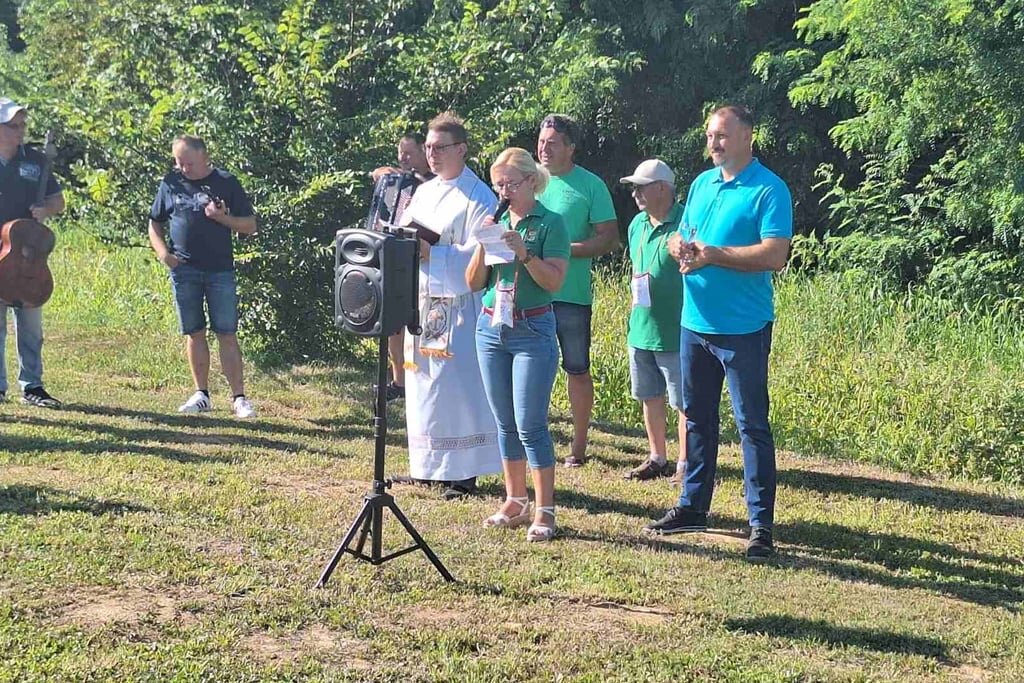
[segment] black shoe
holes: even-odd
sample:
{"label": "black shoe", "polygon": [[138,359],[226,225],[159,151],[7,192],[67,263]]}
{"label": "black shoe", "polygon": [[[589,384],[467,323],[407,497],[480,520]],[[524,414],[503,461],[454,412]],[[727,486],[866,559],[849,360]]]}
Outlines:
{"label": "black shoe", "polygon": [[644,528],[646,532],[661,534],[670,534],[686,532],[702,532],[707,530],[707,513],[695,511],[687,508],[673,507],[660,519],[647,524]]}
{"label": "black shoe", "polygon": [[0,391],[0,403],[2,403],[6,401],[6,392],[4,391]]}
{"label": "black shoe", "polygon": [[406,475],[398,475],[390,477],[390,479],[394,484],[405,485],[412,485],[424,487],[429,487],[445,485],[448,483],[446,482],[423,479],[419,479]]}
{"label": "black shoe", "polygon": [[746,548],[746,558],[751,561],[757,562],[766,560],[775,554],[775,550],[772,538],[772,533],[770,528],[762,527],[753,527]]}
{"label": "black shoe", "polygon": [[397,400],[401,400],[405,398],[405,386],[397,385],[394,381],[387,385],[385,390],[386,400],[389,403]]}
{"label": "black shoe", "polygon": [[442,497],[446,500],[455,500],[475,493],[477,489],[476,484],[476,477],[463,480],[448,482],[448,488],[443,492]]}
{"label": "black shoe", "polygon": [[667,462],[660,464],[652,459],[648,458],[644,463],[628,472],[623,477],[628,480],[640,480],[644,481],[658,478],[671,476],[675,473],[676,467],[675,463]]}
{"label": "black shoe", "polygon": [[41,387],[33,387],[23,391],[22,403],[39,407],[52,408],[60,408],[63,404],[58,400],[50,395]]}

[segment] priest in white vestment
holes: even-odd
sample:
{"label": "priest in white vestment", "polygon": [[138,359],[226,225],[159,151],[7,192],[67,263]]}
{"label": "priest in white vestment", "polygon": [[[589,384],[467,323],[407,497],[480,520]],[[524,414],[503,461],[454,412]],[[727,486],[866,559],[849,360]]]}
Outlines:
{"label": "priest in white vestment", "polygon": [[428,162],[436,177],[420,186],[400,219],[403,224],[420,226],[430,231],[430,241],[421,239],[421,258],[419,276],[419,298],[421,335],[406,334],[406,413],[411,478],[446,483],[445,498],[453,499],[474,491],[478,476],[501,472],[501,462],[497,446],[497,428],[484,391],[475,348],[475,328],[481,305],[481,295],[470,291],[463,276],[477,244],[474,235],[485,217],[493,213],[498,202],[490,188],[464,164],[468,150],[466,131],[460,119],[450,114],[441,114],[429,123],[425,147]]}

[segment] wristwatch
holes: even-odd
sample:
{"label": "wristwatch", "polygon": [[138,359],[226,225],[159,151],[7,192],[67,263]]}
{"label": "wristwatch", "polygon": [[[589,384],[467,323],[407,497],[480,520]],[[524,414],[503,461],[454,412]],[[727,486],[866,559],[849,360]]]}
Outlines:
{"label": "wristwatch", "polygon": [[531,252],[527,251],[526,255],[522,260],[522,264],[524,265],[528,264],[531,260],[533,260],[535,255]]}

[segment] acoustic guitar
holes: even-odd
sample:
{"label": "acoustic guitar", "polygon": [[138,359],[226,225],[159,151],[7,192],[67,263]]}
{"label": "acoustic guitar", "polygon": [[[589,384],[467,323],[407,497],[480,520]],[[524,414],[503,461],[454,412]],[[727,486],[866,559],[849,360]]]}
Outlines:
{"label": "acoustic guitar", "polygon": [[[20,218],[5,223],[0,231],[0,302],[16,307],[37,308],[45,304],[51,296],[54,282],[46,260],[55,247],[55,234],[42,223],[32,218]],[[56,152],[51,131],[47,132],[44,145],[45,164],[41,172],[35,205],[42,206],[46,198],[46,190]]]}

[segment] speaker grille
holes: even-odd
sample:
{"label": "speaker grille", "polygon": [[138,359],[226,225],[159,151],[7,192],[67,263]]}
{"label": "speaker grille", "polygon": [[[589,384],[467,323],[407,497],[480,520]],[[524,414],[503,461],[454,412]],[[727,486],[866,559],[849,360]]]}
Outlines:
{"label": "speaker grille", "polygon": [[378,287],[368,278],[366,273],[356,270],[352,270],[345,273],[341,282],[340,293],[341,310],[342,314],[351,325],[362,326],[374,323],[378,315],[380,304]]}

